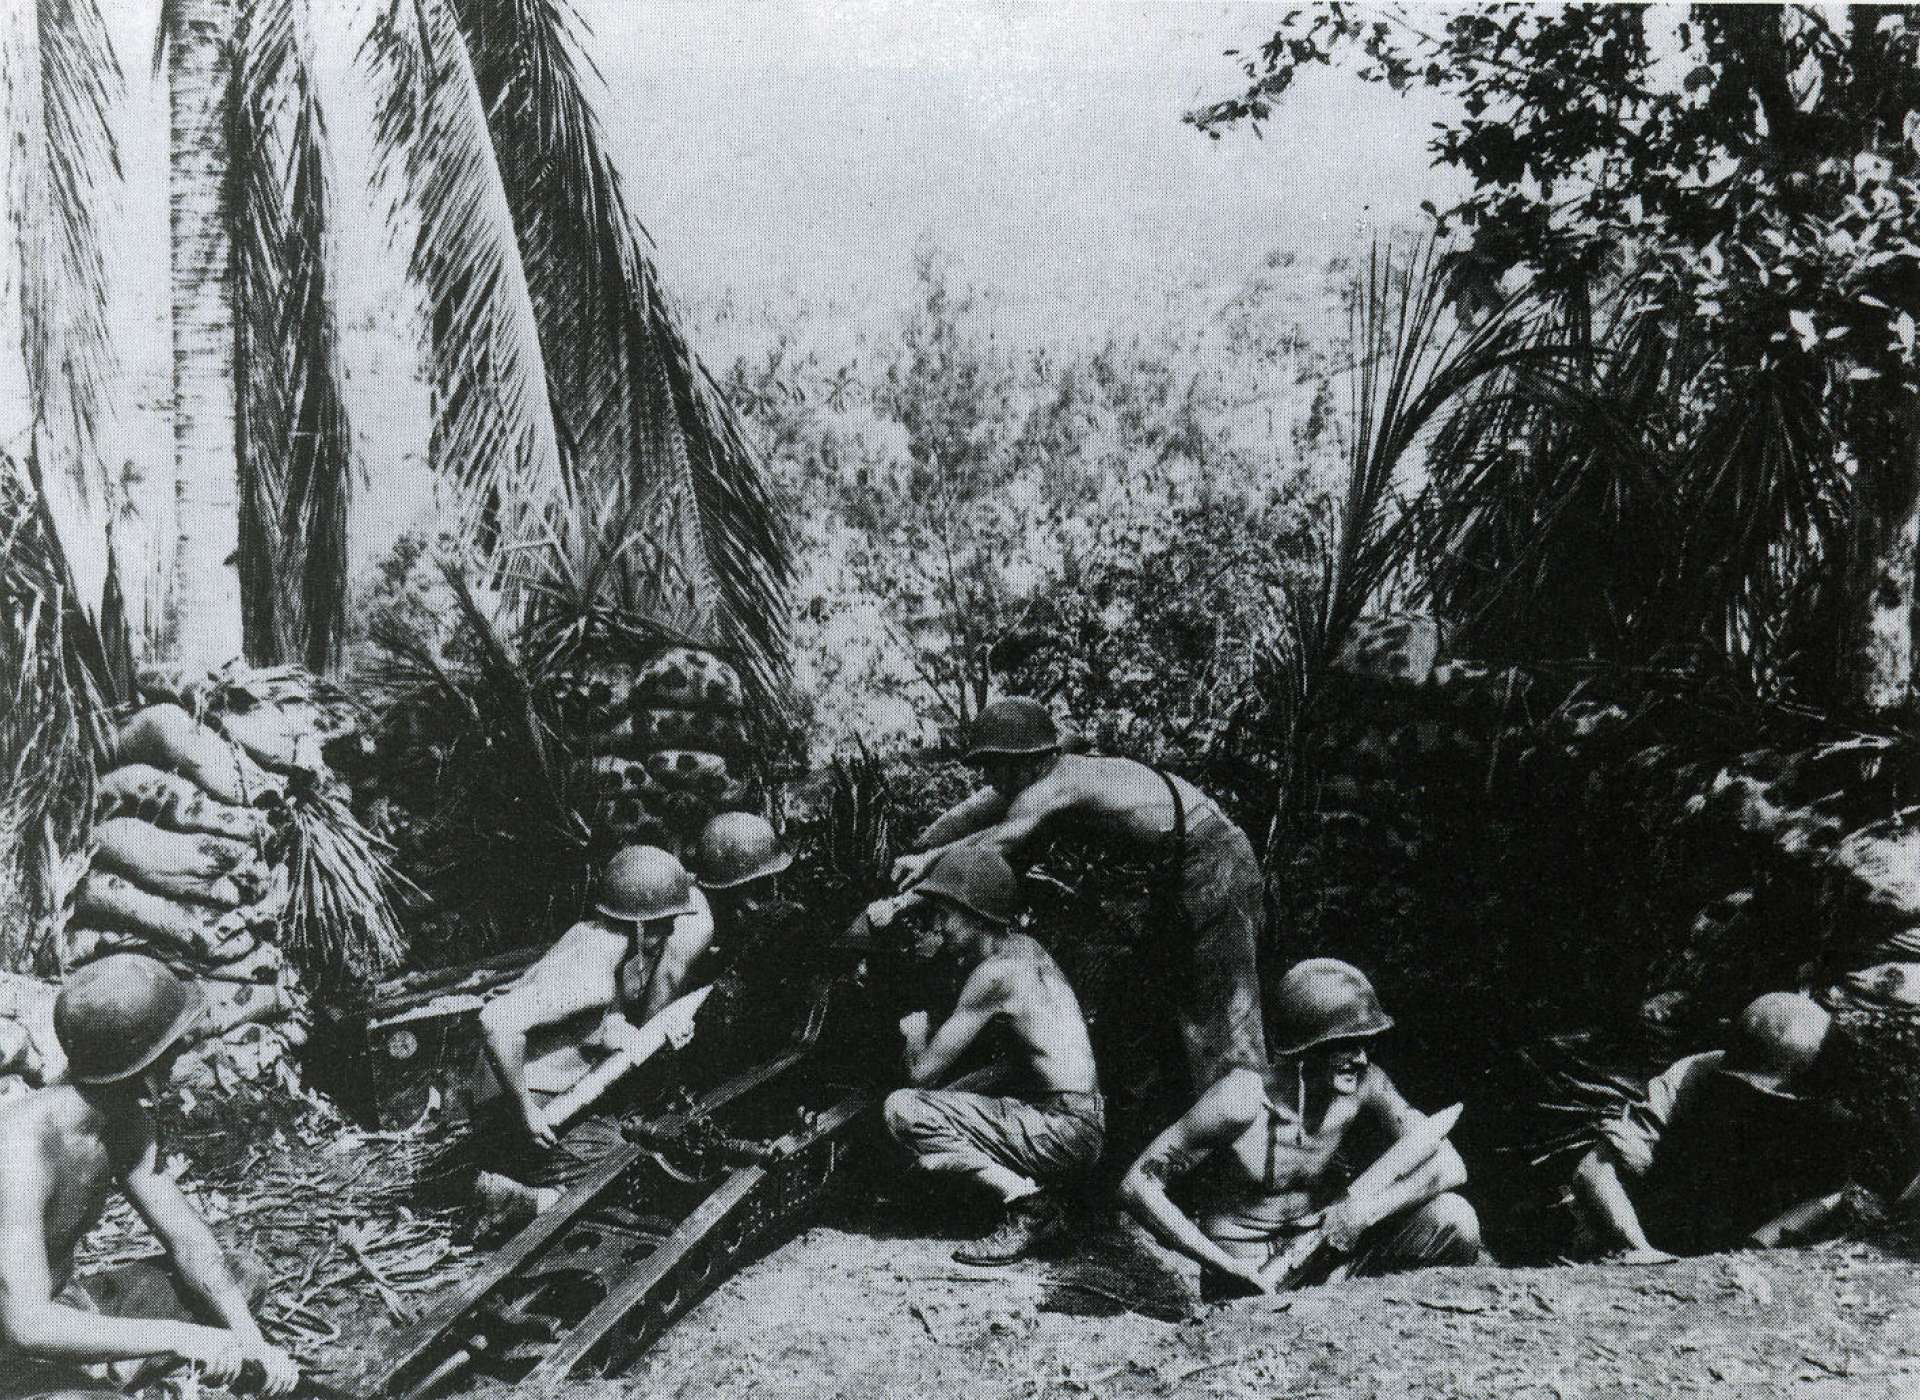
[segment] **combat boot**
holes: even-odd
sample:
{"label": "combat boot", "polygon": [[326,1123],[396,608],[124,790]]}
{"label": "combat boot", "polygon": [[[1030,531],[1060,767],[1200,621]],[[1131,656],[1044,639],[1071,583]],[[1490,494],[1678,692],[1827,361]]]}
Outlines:
{"label": "combat boot", "polygon": [[953,1257],[957,1262],[981,1266],[1009,1264],[1029,1255],[1043,1242],[1058,1232],[1065,1225],[1065,1210],[1059,1201],[1045,1191],[1037,1191],[1007,1203],[1001,1224],[990,1234],[955,1251]]}

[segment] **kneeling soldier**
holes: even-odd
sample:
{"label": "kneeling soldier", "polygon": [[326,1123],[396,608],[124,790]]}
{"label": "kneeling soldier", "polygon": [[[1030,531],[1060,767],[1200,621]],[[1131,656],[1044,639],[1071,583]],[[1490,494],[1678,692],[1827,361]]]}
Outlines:
{"label": "kneeling soldier", "polygon": [[[18,1396],[139,1383],[181,1361],[195,1363],[206,1380],[230,1384],[250,1365],[257,1368],[269,1394],[286,1394],[299,1383],[299,1370],[287,1354],[264,1340],[218,1241],[172,1177],[160,1167],[150,1106],[165,1091],[173,1062],[207,1013],[203,993],[153,959],[121,953],[87,965],[68,978],[55,1003],[53,1027],[69,1062],[64,1081],[15,1099],[0,1110],[0,1395]],[[75,1279],[75,1250],[99,1219],[111,1185],[117,1185],[167,1250],[170,1269],[145,1260]]]}
{"label": "kneeling soldier", "polygon": [[1829,1015],[1807,996],[1779,991],[1756,998],[1742,1012],[1731,1049],[1688,1056],[1651,1081],[1644,1101],[1628,1108],[1602,1129],[1602,1139],[1574,1173],[1573,1197],[1585,1231],[1581,1243],[1614,1253],[1625,1262],[1663,1262],[1678,1253],[1690,1254],[1748,1246],[1772,1247],[1816,1234],[1839,1207],[1847,1177],[1847,1153],[1831,1108],[1805,1093],[1805,1081],[1829,1033]]}
{"label": "kneeling soldier", "polygon": [[952,1013],[931,1034],[927,1012],[916,1011],[901,1020],[907,1074],[916,1087],[938,1083],[984,1031],[1002,1027],[1020,1092],[1012,1097],[921,1087],[894,1091],[883,1105],[887,1127],[923,1169],[970,1177],[997,1194],[1005,1206],[1002,1222],[988,1237],[955,1252],[954,1258],[968,1264],[1007,1264],[1028,1253],[1063,1224],[1065,1208],[1050,1188],[1092,1168],[1104,1143],[1104,1113],[1089,1036],[1079,1003],[1056,962],[1034,939],[1010,928],[1018,906],[1015,879],[1005,861],[987,850],[963,850],[945,855],[913,889],[930,907],[917,915],[916,945],[921,956],[947,959],[965,980]]}
{"label": "kneeling soldier", "polygon": [[[624,1146],[617,1114],[585,1112],[620,1076],[668,1045],[684,1046],[692,1035],[698,970],[715,932],[710,910],[680,862],[669,852],[650,846],[628,846],[611,858],[599,881],[593,915],[576,922],[507,993],[488,1003],[480,1014],[486,1063],[481,1096],[499,1095],[475,1129],[475,1145],[496,1154],[495,1170],[481,1171],[476,1186],[485,1203],[507,1220],[548,1207],[607,1154]],[[500,1120],[503,1113],[516,1121],[517,1131]]]}
{"label": "kneeling soldier", "polygon": [[[1156,1137],[1130,1169],[1120,1188],[1125,1204],[1161,1242],[1200,1263],[1202,1296],[1209,1302],[1311,1281],[1481,1260],[1482,1253],[1476,1212],[1455,1190],[1467,1180],[1464,1164],[1444,1138],[1445,1123],[1429,1120],[1409,1106],[1382,1069],[1369,1063],[1368,1041],[1392,1026],[1364,975],[1346,963],[1320,957],[1290,969],[1278,989],[1275,1039],[1280,1049],[1264,1075],[1239,1069],[1212,1086],[1188,1113]],[[1213,1156],[1225,1167],[1222,1191],[1196,1223],[1171,1202],[1166,1185]]]}

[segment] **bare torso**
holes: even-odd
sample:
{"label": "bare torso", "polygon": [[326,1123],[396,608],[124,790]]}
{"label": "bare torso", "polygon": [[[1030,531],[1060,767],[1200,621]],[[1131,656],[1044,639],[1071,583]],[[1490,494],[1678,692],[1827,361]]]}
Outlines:
{"label": "bare torso", "polygon": [[76,1248],[101,1217],[110,1188],[143,1155],[151,1130],[147,1122],[113,1126],[76,1089],[61,1084],[17,1098],[0,1111],[0,1221],[24,1224],[38,1219],[55,1294],[70,1280]]}
{"label": "bare torso", "polygon": [[1309,1103],[1304,1121],[1294,1106],[1294,1086],[1263,1083],[1252,1071],[1236,1071],[1234,1090],[1252,1113],[1253,1122],[1216,1156],[1217,1190],[1201,1218],[1202,1229],[1217,1239],[1245,1239],[1281,1232],[1327,1205],[1342,1193],[1353,1170],[1367,1163],[1353,1161],[1356,1129],[1379,1126],[1390,1138],[1393,1122],[1407,1110],[1384,1072],[1371,1066],[1357,1093],[1332,1095],[1322,1104]]}
{"label": "bare torso", "polygon": [[1095,1062],[1082,1010],[1075,994],[1054,959],[1032,938],[1021,933],[1005,936],[998,951],[971,975],[994,977],[1002,989],[994,1019],[1006,1030],[1008,1058],[1024,1073],[1035,1093],[1088,1092],[1098,1089]]}

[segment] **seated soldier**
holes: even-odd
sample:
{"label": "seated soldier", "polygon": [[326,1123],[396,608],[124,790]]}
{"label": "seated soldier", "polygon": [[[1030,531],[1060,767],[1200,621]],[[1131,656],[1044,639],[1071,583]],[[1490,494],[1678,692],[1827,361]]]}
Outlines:
{"label": "seated soldier", "polygon": [[[205,995],[151,958],[120,953],[87,965],[69,976],[54,1005],[54,1030],[69,1063],[64,1080],[12,1100],[0,1109],[0,1395],[17,1396],[138,1383],[183,1361],[195,1365],[205,1380],[231,1384],[251,1365],[270,1395],[293,1391],[301,1376],[291,1357],[265,1341],[218,1242],[178,1185],[160,1166],[151,1106],[166,1089],[174,1061],[206,1014]],[[168,1267],[142,1261],[74,1278],[74,1251],[100,1218],[110,1186],[117,1185],[168,1252]]]}
{"label": "seated soldier", "polygon": [[1573,1199],[1586,1244],[1617,1253],[1625,1262],[1663,1262],[1676,1256],[1754,1245],[1771,1247],[1813,1234],[1838,1207],[1847,1175],[1846,1154],[1835,1138],[1836,1120],[1826,1106],[1805,1096],[1800,1087],[1825,1042],[1830,1017],[1806,995],[1782,992],[1760,996],[1743,1009],[1731,1048],[1682,1058],[1650,1082],[1644,1102],[1632,1105],[1604,1127],[1602,1141],[1578,1164],[1573,1181]]}
{"label": "seated soldier", "polygon": [[728,1068],[776,1053],[802,1028],[823,984],[823,949],[803,908],[780,895],[779,876],[793,861],[768,822],[754,813],[732,812],[718,815],[706,825],[690,859],[696,881],[712,902],[715,932],[709,955],[712,991],[694,1022],[704,1066],[709,1060]]}
{"label": "seated soldier", "polygon": [[[955,1259],[968,1264],[1007,1264],[1025,1255],[1063,1224],[1064,1208],[1051,1188],[1089,1170],[1098,1160],[1104,1142],[1104,1112],[1087,1028],[1075,995],[1053,958],[1032,938],[1011,928],[1018,904],[1015,878],[1004,860],[984,849],[967,849],[939,860],[914,888],[924,902],[915,937],[921,957],[945,959],[964,980],[954,1009],[934,1032],[924,1009],[901,1019],[905,1067],[915,1088],[894,1091],[884,1102],[887,1129],[923,1169],[968,1177],[995,1193],[1003,1204],[1003,1219],[990,1236],[955,1252]],[[990,1027],[1003,1032],[1019,1094],[997,1097],[950,1088],[931,1089]]]}
{"label": "seated soldier", "polygon": [[[475,1126],[474,1143],[492,1151],[507,1143],[506,1171],[482,1171],[475,1186],[485,1202],[507,1218],[546,1209],[622,1142],[617,1114],[586,1112],[592,1097],[610,1087],[613,1077],[646,1061],[665,1044],[686,1045],[698,1005],[694,974],[715,933],[710,911],[677,858],[660,848],[629,845],[614,856],[599,879],[594,916],[577,921],[508,992],[484,1006],[480,1016],[484,1047],[494,1103]],[[564,1111],[571,1123],[552,1121]]]}
{"label": "seated soldier", "polygon": [[[1279,1050],[1265,1074],[1238,1069],[1209,1088],[1186,1114],[1155,1138],[1130,1168],[1119,1189],[1126,1206],[1161,1242],[1201,1264],[1201,1294],[1207,1301],[1272,1291],[1281,1286],[1444,1264],[1472,1264],[1483,1256],[1474,1208],[1454,1192],[1467,1180],[1464,1164],[1444,1139],[1423,1150],[1411,1139],[1427,1121],[1406,1103],[1383,1069],[1369,1062],[1369,1042],[1392,1025],[1364,974],[1344,962],[1319,957],[1294,965],[1278,987],[1275,1035]],[[1198,1223],[1169,1198],[1167,1185],[1210,1158],[1218,1163],[1212,1198]],[[1368,1184],[1362,1174],[1404,1139],[1415,1155],[1386,1181]]]}

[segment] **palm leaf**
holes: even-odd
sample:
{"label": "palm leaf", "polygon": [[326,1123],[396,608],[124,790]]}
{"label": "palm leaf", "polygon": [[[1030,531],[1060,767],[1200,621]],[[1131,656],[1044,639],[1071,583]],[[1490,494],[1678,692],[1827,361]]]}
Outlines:
{"label": "palm leaf", "polygon": [[391,0],[370,29],[364,52],[376,82],[376,179],[388,195],[390,225],[411,230],[410,274],[424,290],[429,305],[429,353],[434,394],[431,451],[435,469],[457,488],[459,531],[468,538],[492,542],[517,536],[528,523],[543,520],[567,495],[568,477],[550,403],[545,354],[522,266],[518,236],[466,44],[446,0]]}
{"label": "palm leaf", "polygon": [[22,0],[12,6],[5,70],[12,138],[10,208],[19,262],[23,354],[30,388],[43,429],[39,448],[77,488],[84,502],[104,495],[106,483],[97,446],[118,364],[108,327],[104,216],[123,176],[111,120],[124,89],[123,75],[97,0]]}
{"label": "palm leaf", "polygon": [[548,362],[556,415],[575,458],[577,477],[647,495],[664,483],[672,506],[652,513],[653,538],[669,541],[680,562],[674,576],[655,578],[673,592],[649,599],[631,576],[622,587],[643,596],[645,612],[673,618],[689,607],[706,640],[732,659],[763,701],[779,694],[786,680],[785,638],[791,576],[791,539],[769,481],[714,382],[695,357],[665,297],[588,97],[585,76],[596,79],[569,8],[553,0],[455,0],[509,195]]}

